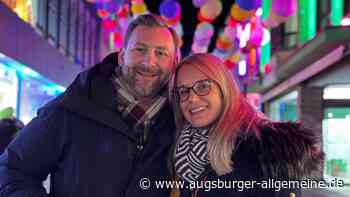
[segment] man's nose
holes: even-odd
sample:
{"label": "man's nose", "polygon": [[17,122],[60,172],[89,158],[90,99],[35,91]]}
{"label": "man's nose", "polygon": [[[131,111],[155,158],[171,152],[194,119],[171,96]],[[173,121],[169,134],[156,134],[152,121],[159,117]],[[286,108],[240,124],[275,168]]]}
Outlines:
{"label": "man's nose", "polygon": [[144,58],[144,63],[145,65],[150,67],[155,66],[156,62],[156,57],[153,51],[151,50],[148,52],[147,52]]}

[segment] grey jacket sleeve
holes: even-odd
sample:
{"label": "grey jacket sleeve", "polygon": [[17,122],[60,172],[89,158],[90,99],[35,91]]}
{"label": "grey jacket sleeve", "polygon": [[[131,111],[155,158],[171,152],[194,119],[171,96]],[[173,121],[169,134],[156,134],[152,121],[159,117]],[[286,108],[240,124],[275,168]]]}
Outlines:
{"label": "grey jacket sleeve", "polygon": [[42,183],[50,172],[54,169],[58,162],[63,148],[64,140],[63,127],[64,129],[64,114],[60,110],[52,108],[46,112],[40,112],[38,116],[31,121],[26,127],[22,129],[14,140],[0,157],[0,197],[48,197]]}

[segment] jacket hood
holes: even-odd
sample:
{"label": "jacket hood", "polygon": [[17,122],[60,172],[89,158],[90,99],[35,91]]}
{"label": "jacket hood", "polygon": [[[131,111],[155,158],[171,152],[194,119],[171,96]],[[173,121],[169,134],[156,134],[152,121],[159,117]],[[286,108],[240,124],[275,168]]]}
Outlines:
{"label": "jacket hood", "polygon": [[245,137],[242,141],[246,146],[250,146],[253,153],[256,154],[264,175],[270,178],[280,179],[299,180],[305,178],[317,178],[314,174],[321,171],[323,162],[324,154],[321,149],[321,143],[320,136],[315,133],[315,131],[306,128],[299,123],[285,122],[269,122],[260,127],[260,134],[257,136],[251,133]]}
{"label": "jacket hood", "polygon": [[117,109],[117,102],[112,81],[112,74],[117,66],[117,53],[113,53],[109,55],[100,63],[79,74],[65,92],[52,102],[58,102],[65,108],[86,118],[90,119],[121,131],[130,138],[135,139],[135,136],[126,130],[130,129],[122,119]]}

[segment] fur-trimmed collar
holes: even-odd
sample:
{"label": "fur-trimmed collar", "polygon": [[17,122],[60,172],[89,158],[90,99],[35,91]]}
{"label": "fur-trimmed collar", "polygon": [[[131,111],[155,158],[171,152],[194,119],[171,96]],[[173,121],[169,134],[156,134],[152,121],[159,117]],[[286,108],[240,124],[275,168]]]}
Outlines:
{"label": "fur-trimmed collar", "polygon": [[313,174],[322,169],[324,155],[321,149],[321,144],[320,135],[311,130],[304,127],[299,123],[285,122],[268,122],[261,125],[258,134],[253,132],[240,136],[238,141],[240,146],[242,145],[250,147],[253,153],[257,155],[264,176],[271,178],[280,179],[299,180],[305,178],[316,178]]}

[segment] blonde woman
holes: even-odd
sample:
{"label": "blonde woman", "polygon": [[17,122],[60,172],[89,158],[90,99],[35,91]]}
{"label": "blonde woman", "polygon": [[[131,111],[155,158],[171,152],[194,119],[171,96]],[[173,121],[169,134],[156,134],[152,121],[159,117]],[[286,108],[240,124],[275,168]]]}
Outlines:
{"label": "blonde woman", "polygon": [[323,159],[323,155],[319,147],[319,139],[312,131],[302,128],[301,124],[293,123],[272,122],[261,115],[248,104],[240,92],[235,81],[220,59],[210,54],[194,54],[184,59],[177,68],[172,78],[169,91],[175,114],[177,130],[177,137],[172,157],[172,166],[177,179],[182,181],[187,185],[178,192],[174,191],[172,195],[209,197],[210,196],[237,196],[241,197],[250,196],[283,196],[298,195],[301,191],[297,188],[280,188],[276,181],[289,180],[300,180],[304,178],[308,178],[313,170],[318,170]]}

